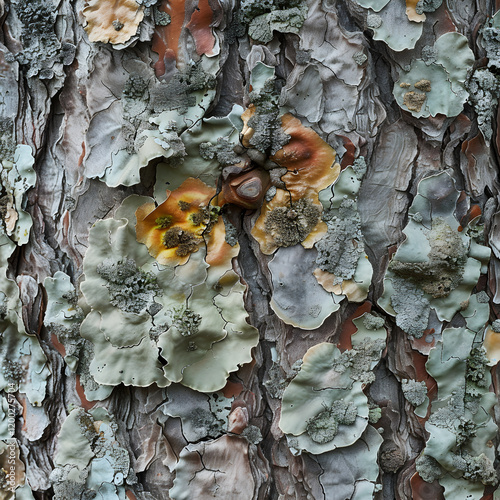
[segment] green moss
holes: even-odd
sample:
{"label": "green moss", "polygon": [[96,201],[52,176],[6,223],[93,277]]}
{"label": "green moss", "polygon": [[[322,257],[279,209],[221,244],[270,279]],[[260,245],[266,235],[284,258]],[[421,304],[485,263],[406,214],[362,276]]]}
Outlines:
{"label": "green moss", "polygon": [[295,245],[301,242],[305,239],[318,223],[321,212],[321,208],[314,205],[307,199],[300,199],[289,207],[277,207],[271,210],[267,215],[264,225],[267,232],[273,235],[276,245],[280,247],[287,247]]}
{"label": "green moss", "polygon": [[122,260],[115,262],[107,258],[105,261],[97,266],[97,272],[101,278],[105,280],[110,297],[110,303],[127,312],[139,313],[153,306],[155,296],[161,295],[161,289],[157,283],[154,275],[140,270],[133,259]]}
{"label": "green moss", "polygon": [[402,388],[403,394],[406,400],[410,402],[415,407],[419,406],[425,402],[427,395],[427,388],[425,382],[419,382],[414,380],[402,379]]}

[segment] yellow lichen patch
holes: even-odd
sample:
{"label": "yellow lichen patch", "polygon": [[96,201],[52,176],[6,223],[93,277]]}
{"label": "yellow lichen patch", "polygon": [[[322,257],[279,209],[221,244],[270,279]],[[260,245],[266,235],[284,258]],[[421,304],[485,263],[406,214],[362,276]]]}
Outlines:
{"label": "yellow lichen patch", "polygon": [[312,192],[317,193],[333,184],[340,174],[340,165],[335,163],[336,151],[325,142],[313,129],[303,126],[300,120],[287,113],[282,118],[282,126],[284,133],[290,136],[290,141],[271,158],[275,162],[289,171],[280,178],[285,182],[287,191],[289,191],[293,201],[297,200]]}
{"label": "yellow lichen patch", "polygon": [[345,280],[340,284],[336,284],[336,276],[332,274],[317,268],[313,273],[320,285],[327,291],[339,295],[344,295],[348,298],[349,302],[363,302],[367,297],[367,291],[363,289],[353,280]]}
{"label": "yellow lichen patch", "polygon": [[486,355],[490,362],[489,365],[496,365],[500,359],[500,333],[495,332],[490,326],[486,330],[485,337],[483,345],[486,351]]}
{"label": "yellow lichen patch", "polygon": [[[137,223],[136,228],[137,240],[146,245],[150,254],[162,264],[171,265],[181,265],[187,262],[191,253],[196,252],[201,244],[205,243],[204,236],[207,236],[214,248],[218,245],[224,247],[219,241],[221,231],[217,230],[211,238],[210,233],[219,221],[219,207],[213,204],[212,199],[215,195],[215,189],[208,186],[198,179],[188,178],[179,188],[172,192],[167,190],[167,200],[154,209],[154,204],[148,203],[138,208],[136,212]],[[209,257],[216,261],[223,250],[214,250],[215,254]],[[209,255],[212,249],[208,249]]]}
{"label": "yellow lichen patch", "polygon": [[425,21],[426,17],[425,14],[418,14],[416,11],[416,7],[419,0],[406,0],[406,14],[409,20],[415,22],[421,22]]}
{"label": "yellow lichen patch", "polygon": [[87,5],[83,10],[83,14],[87,22],[85,29],[91,42],[99,42],[115,44],[121,44],[125,43],[133,36],[137,33],[138,27],[144,16],[144,7],[140,5],[134,0],[115,0],[111,1],[93,0],[89,0]]}
{"label": "yellow lichen patch", "polygon": [[259,243],[261,251],[265,254],[271,254],[279,247],[287,247],[301,243],[306,248],[310,248],[327,232],[327,225],[321,220],[322,204],[308,198],[303,198],[295,202],[290,200],[290,194],[282,189],[278,189],[272,200],[263,204],[260,215],[251,232],[253,236]]}

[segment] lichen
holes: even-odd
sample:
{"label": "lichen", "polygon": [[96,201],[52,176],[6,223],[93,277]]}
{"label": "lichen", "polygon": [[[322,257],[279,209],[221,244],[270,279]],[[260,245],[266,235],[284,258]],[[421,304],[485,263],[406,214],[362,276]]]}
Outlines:
{"label": "lichen", "polygon": [[422,381],[420,382],[410,379],[404,379],[401,381],[403,394],[406,400],[410,402],[415,407],[419,406],[425,402],[427,395],[427,388],[425,382]]}
{"label": "lichen", "polygon": [[340,208],[324,212],[323,219],[326,223],[328,227],[327,234],[315,245],[318,252],[317,263],[319,268],[336,276],[335,283],[340,283],[344,280],[348,280],[352,279],[356,271],[357,265],[360,255],[364,254],[364,245],[363,236],[361,230],[361,219],[355,207],[354,201],[346,198],[341,204]]}
{"label": "lichen", "polygon": [[415,8],[417,14],[421,14],[425,12],[433,12],[438,9],[441,5],[443,0],[419,0]]}
{"label": "lichen", "polygon": [[146,80],[142,76],[138,74],[131,74],[125,83],[123,90],[123,94],[125,98],[130,99],[146,99],[147,97],[146,92],[148,88],[148,84]]}
{"label": "lichen", "polygon": [[463,476],[464,478],[473,482],[480,482],[486,485],[496,486],[498,482],[497,474],[492,461],[483,453],[477,456],[473,456],[465,452],[460,455],[453,455],[453,465],[459,470],[463,471]]}
{"label": "lichen", "polygon": [[160,113],[167,110],[175,110],[182,115],[187,113],[189,108],[196,105],[197,100],[194,92],[201,90],[211,89],[215,88],[215,80],[214,76],[204,71],[201,63],[194,63],[183,72],[178,72],[168,81],[160,84],[151,90],[151,100],[153,109],[155,113]]}
{"label": "lichen", "polygon": [[184,336],[189,336],[196,335],[199,331],[199,327],[201,323],[202,318],[200,315],[189,309],[185,309],[180,311],[176,311],[176,314],[174,315],[172,325],[176,327],[179,333]]}
{"label": "lichen", "polygon": [[426,262],[403,262],[393,259],[388,267],[397,275],[412,282],[425,292],[435,298],[447,297],[458,285],[461,281],[467,257],[467,251],[458,232],[453,230],[444,219],[437,217],[432,220],[432,227],[430,231],[424,231],[431,247]]}
{"label": "lichen", "polygon": [[402,278],[394,277],[391,280],[394,293],[390,298],[392,307],[396,313],[396,324],[407,333],[417,338],[421,338],[424,332],[427,327],[430,310],[430,304],[425,296],[423,291],[410,282]]}
{"label": "lichen", "polygon": [[255,107],[255,112],[248,121],[248,126],[253,130],[253,134],[249,140],[249,144],[261,152],[268,155],[273,155],[279,151],[286,144],[290,141],[290,136],[285,133],[282,129],[282,124],[279,107],[279,95],[275,89],[275,79],[267,79],[262,88],[262,89],[255,90],[250,93],[249,98],[252,103]]}
{"label": "lichen", "polygon": [[152,307],[154,303],[154,298],[162,293],[161,289],[157,283],[155,276],[151,273],[145,272],[138,268],[133,259],[121,260],[115,263],[112,259],[107,259],[97,266],[97,272],[106,282],[106,286],[110,296],[110,303],[127,312],[139,313]]}
{"label": "lichen", "polygon": [[493,321],[491,326],[492,326],[493,331],[496,333],[500,333],[500,319],[497,319]]}
{"label": "lichen", "polygon": [[212,144],[211,142],[205,142],[200,144],[200,155],[207,160],[216,159],[222,166],[235,165],[241,161],[241,159],[234,151],[235,144],[223,137],[219,137],[216,144]]}
{"label": "lichen", "polygon": [[444,473],[439,464],[433,457],[426,455],[422,455],[415,461],[416,469],[422,479],[427,482],[432,483],[437,479],[441,478]]}
{"label": "lichen", "polygon": [[265,230],[272,235],[276,246],[281,247],[287,247],[295,245],[302,242],[309,234],[318,223],[321,213],[321,209],[306,199],[301,199],[287,206],[280,206],[273,209],[267,213],[264,224]]}
{"label": "lichen", "polygon": [[352,402],[346,403],[342,400],[334,402],[332,406],[326,409],[308,421],[306,431],[314,442],[321,444],[327,443],[333,440],[337,434],[339,425],[351,425],[355,422],[357,414],[357,408]]}
{"label": "lichen", "polygon": [[495,107],[498,102],[498,96],[500,92],[500,83],[496,75],[487,69],[483,68],[475,71],[467,83],[467,89],[469,93],[469,102],[474,108],[477,114],[477,122],[480,130],[486,141],[490,141],[493,135],[492,122]]}
{"label": "lichen", "polygon": [[374,315],[369,313],[366,313],[363,317],[363,324],[367,330],[375,330],[379,329],[383,327],[385,322],[383,318]]}
{"label": "lichen", "polygon": [[343,373],[348,371],[350,378],[363,384],[371,384],[375,379],[375,375],[371,370],[371,366],[374,361],[378,361],[381,352],[385,346],[385,339],[374,339],[366,338],[360,342],[352,349],[346,350],[336,359],[332,363],[333,369],[339,373]]}

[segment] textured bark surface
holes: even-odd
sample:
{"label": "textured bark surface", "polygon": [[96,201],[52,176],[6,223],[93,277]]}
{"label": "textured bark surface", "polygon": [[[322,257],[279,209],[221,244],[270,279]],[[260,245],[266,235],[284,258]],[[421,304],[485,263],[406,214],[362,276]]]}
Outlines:
{"label": "textured bark surface", "polygon": [[[421,180],[445,170],[454,181],[459,202],[449,212],[464,226],[481,213],[486,246],[493,250],[488,267],[468,292],[486,292],[489,306],[477,338],[499,315],[500,242],[498,204],[498,85],[485,99],[492,114],[487,118],[470,87],[458,113],[431,112],[429,117],[418,117],[395,99],[394,83],[404,81],[412,63],[431,53],[438,38],[449,32],[462,33],[476,60],[471,67],[456,55],[456,65],[468,68],[467,83],[478,69],[489,69],[495,80],[500,71],[487,51],[482,29],[498,7],[490,0],[436,2],[422,23],[407,20],[403,0],[386,2],[345,0],[309,0],[302,23],[292,29],[290,19],[271,25],[271,39],[265,43],[247,35],[254,18],[270,12],[269,8],[256,9],[245,26],[238,21],[239,1],[207,0],[122,2],[51,0],[0,0],[0,158],[3,162],[2,196],[8,197],[12,189],[5,177],[16,144],[31,147],[37,183],[20,194],[24,202],[7,205],[7,198],[0,200],[5,230],[18,245],[3,261],[9,283],[16,283],[22,305],[20,313],[27,334],[36,336],[47,360],[46,393],[38,405],[29,400],[25,389],[15,390],[16,438],[26,470],[25,479],[36,499],[93,498],[96,490],[83,480],[71,489],[60,484],[61,428],[73,408],[106,408],[111,420],[103,450],[126,449],[130,470],[121,484],[115,475],[114,486],[101,489],[95,498],[162,499],[362,499],[495,498],[496,479],[462,478],[465,469],[447,469],[452,480],[423,481],[416,472],[416,462],[433,434],[425,425],[436,406],[418,416],[411,401],[403,395],[402,380],[424,382],[429,400],[448,404],[425,365],[431,349],[441,344],[444,328],[465,328],[465,318],[458,312],[445,319],[432,308],[423,338],[405,333],[402,323],[379,302],[389,261],[405,238],[404,229],[415,214],[408,214]],[[272,277],[272,256],[263,254],[251,233],[260,211],[231,206],[226,214],[236,229],[240,250],[232,266],[246,285],[245,304],[250,323],[259,331],[260,342],[252,351],[252,360],[230,375],[226,386],[215,394],[199,392],[176,383],[165,387],[115,384],[104,399],[92,401],[82,392],[91,354],[80,354],[80,371],[71,371],[62,357],[69,351],[47,321],[48,294],[45,280],[61,270],[68,275],[78,294],[91,226],[100,219],[111,219],[129,194],[164,197],[168,174],[158,174],[167,157],[153,154],[134,170],[126,158],[136,158],[142,132],[159,128],[151,122],[181,93],[180,104],[169,111],[184,117],[182,107],[198,89],[173,87],[172,80],[202,58],[214,79],[211,98],[199,105],[196,119],[226,116],[236,104],[245,109],[252,103],[251,79],[262,63],[274,69],[275,90],[281,110],[290,112],[337,151],[337,160],[344,169],[362,156],[367,164],[357,203],[366,253],[373,269],[367,301],[343,300],[318,328],[307,330],[281,320],[270,305],[279,287]],[[379,419],[371,419],[361,440],[318,454],[304,450],[280,429],[283,391],[298,372],[306,351],[322,342],[338,345],[341,352],[352,348],[353,320],[368,310],[382,318],[388,335],[380,356],[367,368],[374,376],[362,386],[371,410],[379,408]],[[111,3],[146,14],[131,28],[108,27],[105,35],[84,30],[86,9],[104,9]],[[393,51],[376,28],[381,19],[397,45],[410,24],[423,26],[414,48]],[[26,242],[8,232],[7,206],[30,213],[33,223]],[[140,99],[128,100],[124,93],[132,74],[142,78]],[[302,261],[303,246],[288,247],[292,260],[286,271],[294,276]],[[305,286],[294,285],[293,300],[305,309]],[[490,419],[475,430],[493,426],[498,410],[482,401]],[[108,417],[85,414],[98,431]],[[99,18],[111,22],[126,14],[99,12]],[[491,393],[499,393],[497,369],[492,368]],[[497,438],[483,441],[484,450],[498,447]],[[483,450],[475,443],[466,451],[478,457]],[[161,12],[170,13],[171,23],[162,26]],[[26,487],[18,492],[19,498],[31,498]],[[122,33],[124,42],[104,39]],[[5,486],[0,498],[14,498]],[[11,332],[3,325],[4,346]],[[215,144],[219,136],[215,127],[210,141]],[[11,286],[0,290],[6,295],[14,293]],[[423,64],[434,64],[430,55]]]}

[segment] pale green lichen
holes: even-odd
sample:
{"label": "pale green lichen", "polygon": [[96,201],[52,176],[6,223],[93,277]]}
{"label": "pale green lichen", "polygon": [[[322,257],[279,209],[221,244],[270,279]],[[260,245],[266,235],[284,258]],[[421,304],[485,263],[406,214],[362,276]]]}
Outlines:
{"label": "pale green lichen", "polygon": [[123,90],[123,94],[125,98],[130,99],[146,99],[147,97],[146,92],[148,88],[148,84],[146,80],[142,76],[138,74],[131,74],[125,83]]}
{"label": "pale green lichen", "polygon": [[498,482],[497,474],[492,461],[483,453],[477,456],[473,456],[467,453],[463,453],[460,455],[453,455],[453,464],[458,470],[463,471],[463,476],[464,478],[473,482],[480,482],[486,485],[496,486]]}
{"label": "pale green lichen", "polygon": [[498,96],[500,92],[500,83],[496,75],[487,69],[477,69],[467,83],[467,89],[469,93],[469,102],[474,108],[477,114],[477,122],[480,130],[486,141],[490,141],[493,135],[492,122],[494,115],[494,111],[495,107],[498,102]]}
{"label": "pale green lichen", "polygon": [[500,333],[500,319],[497,319],[493,321],[491,326],[492,326],[493,331],[497,333]]}
{"label": "pale green lichen", "polygon": [[256,110],[252,117],[248,120],[248,126],[254,130],[254,132],[250,140],[250,145],[254,146],[258,151],[268,155],[272,155],[278,152],[283,146],[289,142],[290,136],[284,133],[281,124],[281,115],[279,107],[279,95],[276,90],[275,85],[275,81],[272,77],[264,82],[263,86],[252,91],[249,96],[250,101],[256,106]]}
{"label": "pale green lichen", "polygon": [[432,483],[437,479],[441,478],[444,473],[439,464],[433,457],[425,455],[421,455],[416,461],[416,469],[422,479],[427,482]]}
{"label": "pale green lichen", "polygon": [[158,304],[155,305],[154,298],[162,293],[162,291],[154,275],[149,272],[145,272],[138,268],[133,259],[121,260],[115,263],[112,259],[107,259],[96,267],[98,275],[106,281],[106,286],[108,290],[111,304],[127,312],[139,313],[147,309],[153,312],[162,306]]}
{"label": "pale green lichen", "polygon": [[349,375],[351,379],[366,384],[371,384],[375,379],[375,375],[371,370],[372,364],[380,359],[380,353],[384,348],[386,343],[385,339],[371,339],[367,337],[363,340],[358,342],[353,348],[345,351],[336,359],[332,363],[333,369],[339,373],[343,373],[348,370]]}
{"label": "pale green lichen", "polygon": [[335,283],[340,283],[344,280],[352,279],[356,271],[359,258],[364,254],[364,242],[361,230],[361,220],[354,201],[349,199],[344,199],[339,208],[324,212],[323,219],[326,223],[328,227],[327,233],[315,246],[318,251],[318,256],[316,260],[319,268],[336,276]]}
{"label": "pale green lichen", "polygon": [[363,317],[363,324],[366,329],[371,330],[375,330],[379,329],[383,327],[385,322],[383,318],[374,315],[369,313],[366,313]]}
{"label": "pale green lichen", "polygon": [[235,165],[241,162],[241,159],[234,151],[235,144],[224,137],[219,137],[215,145],[210,142],[205,142],[200,144],[200,154],[204,159],[209,160],[216,159],[222,166]]}
{"label": "pale green lichen", "polygon": [[427,395],[427,388],[425,382],[420,382],[410,379],[402,379],[401,384],[403,394],[406,400],[416,407],[419,406],[425,402]]}
{"label": "pale green lichen", "polygon": [[321,444],[328,443],[334,439],[338,432],[338,427],[340,424],[347,425],[351,425],[355,422],[358,410],[352,402],[346,403],[342,400],[334,401],[332,406],[326,409],[308,421],[306,431],[314,442]]}
{"label": "pale green lichen", "polygon": [[195,106],[197,101],[194,92],[202,90],[211,89],[215,88],[215,80],[214,76],[204,71],[201,63],[191,65],[185,72],[177,72],[168,82],[160,84],[151,90],[151,100],[153,109],[156,114],[166,110],[175,110],[181,115],[186,114],[189,107]]}
{"label": "pale green lichen", "polygon": [[481,43],[485,50],[488,58],[488,67],[496,71],[496,70],[500,69],[500,14],[497,12],[486,24],[481,31],[482,37]]}
{"label": "pale green lichen", "polygon": [[415,8],[417,14],[422,14],[425,12],[433,12],[438,9],[441,5],[443,0],[419,0]]}

